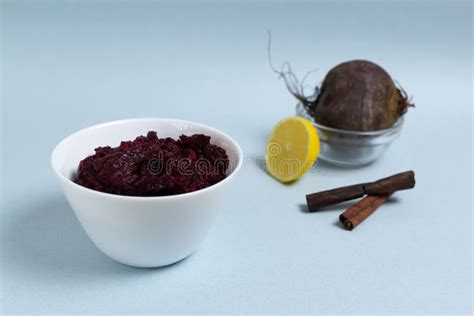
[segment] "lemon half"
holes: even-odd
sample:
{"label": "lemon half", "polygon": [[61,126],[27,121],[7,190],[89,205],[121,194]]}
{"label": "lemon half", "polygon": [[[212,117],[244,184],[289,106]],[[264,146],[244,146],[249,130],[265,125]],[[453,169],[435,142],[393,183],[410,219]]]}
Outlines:
{"label": "lemon half", "polygon": [[285,183],[297,180],[309,170],[316,160],[319,154],[320,148],[319,138],[315,129],[309,120],[295,116],[286,118],[277,123],[268,141],[266,149],[266,164],[268,172],[276,179],[281,182]]}

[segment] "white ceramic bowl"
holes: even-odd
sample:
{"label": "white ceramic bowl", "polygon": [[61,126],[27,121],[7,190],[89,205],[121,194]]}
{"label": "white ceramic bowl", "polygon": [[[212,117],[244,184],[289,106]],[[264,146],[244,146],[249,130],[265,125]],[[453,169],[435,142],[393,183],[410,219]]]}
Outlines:
{"label": "white ceramic bowl", "polygon": [[[117,121],[96,125],[76,132],[59,143],[53,151],[51,161],[52,167],[60,182],[66,196],[79,221],[95,245],[104,253],[117,261],[128,265],[140,267],[155,267],[169,265],[186,257],[196,250],[205,237],[216,215],[225,205],[226,191],[241,167],[243,159],[241,148],[232,138],[222,132],[208,126],[183,120],[150,118]],[[223,147],[226,151],[230,162],[227,177],[220,182],[204,189],[185,194],[157,197],[135,197],[116,195],[95,191],[78,185],[71,180],[76,173],[80,161],[94,152],[95,147],[110,145],[118,146],[122,140],[130,140],[139,135],[144,135],[151,130],[156,131],[159,137],[171,137],[176,138],[183,134],[189,135],[199,133],[211,136],[211,143]]]}

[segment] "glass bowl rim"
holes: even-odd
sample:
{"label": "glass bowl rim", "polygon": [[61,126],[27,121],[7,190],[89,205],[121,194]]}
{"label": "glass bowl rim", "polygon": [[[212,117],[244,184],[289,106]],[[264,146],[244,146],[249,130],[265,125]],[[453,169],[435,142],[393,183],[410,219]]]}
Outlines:
{"label": "glass bowl rim", "polygon": [[[404,117],[403,115],[396,121],[392,127],[385,129],[378,130],[372,131],[367,131],[345,130],[339,129],[323,125],[316,122],[313,118],[308,115],[305,115],[305,118],[309,120],[315,126],[319,129],[324,130],[330,132],[334,132],[344,134],[356,135],[367,136],[377,136],[386,134],[392,132],[396,131],[402,127],[404,121]],[[297,103],[298,110],[304,111],[305,114],[307,114],[306,111],[301,102]]]}

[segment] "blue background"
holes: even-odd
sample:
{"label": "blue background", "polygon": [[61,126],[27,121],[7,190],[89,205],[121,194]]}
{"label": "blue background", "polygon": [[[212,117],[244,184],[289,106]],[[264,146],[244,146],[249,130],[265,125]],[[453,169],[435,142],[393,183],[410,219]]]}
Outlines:
{"label": "blue background", "polygon": [[[93,2],[1,2],[2,111],[1,304],[3,313],[26,312],[60,313],[223,312],[419,313],[470,313],[472,309],[472,2],[386,2],[241,3]],[[67,203],[49,166],[50,153],[57,142],[72,132],[97,123],[131,117],[173,117],[205,123],[230,133],[242,146],[246,159],[243,171],[234,186],[233,198],[222,212],[203,246],[188,259],[163,269],[136,269],[118,264],[100,253],[90,242]],[[319,83],[330,68],[343,61],[362,57],[379,63],[413,95],[417,107],[408,112],[402,135],[381,159],[367,167],[346,170],[319,164],[314,171],[292,185],[282,185],[265,174],[260,167],[266,140],[275,122],[294,113],[295,101],[267,63],[267,28],[273,31],[273,59],[277,65],[288,59],[299,76],[314,68],[320,69],[308,79],[313,85]],[[339,228],[337,217],[347,204],[314,214],[303,213],[306,193],[382,177],[411,168],[416,171],[417,189],[402,192],[351,233]]]}

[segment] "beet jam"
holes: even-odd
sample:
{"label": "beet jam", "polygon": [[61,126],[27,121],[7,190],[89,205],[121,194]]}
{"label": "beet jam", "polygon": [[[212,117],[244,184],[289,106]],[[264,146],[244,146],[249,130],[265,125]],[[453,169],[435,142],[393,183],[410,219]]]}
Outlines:
{"label": "beet jam", "polygon": [[158,138],[156,132],[151,131],[145,136],[140,136],[132,141],[122,141],[119,147],[99,147],[95,149],[95,154],[88,157],[80,162],[75,183],[94,190],[109,193],[130,196],[161,196],[185,193],[194,191],[208,187],[224,179],[229,163],[227,155],[224,149],[218,146],[210,144],[211,137],[201,134],[196,134],[191,136],[181,135],[178,140],[170,138]]}

